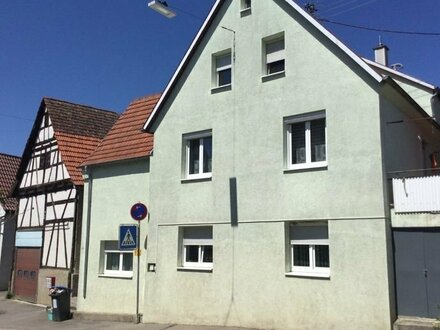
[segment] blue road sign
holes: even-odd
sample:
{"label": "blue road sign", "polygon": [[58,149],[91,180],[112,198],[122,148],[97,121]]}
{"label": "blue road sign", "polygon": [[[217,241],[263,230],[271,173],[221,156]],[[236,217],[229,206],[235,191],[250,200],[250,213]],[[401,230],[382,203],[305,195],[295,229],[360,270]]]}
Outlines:
{"label": "blue road sign", "polygon": [[148,210],[146,206],[142,203],[141,204],[140,202],[135,204],[131,207],[130,212],[132,218],[137,221],[140,221],[146,218],[148,214]]}
{"label": "blue road sign", "polygon": [[138,226],[136,225],[120,225],[119,228],[119,248],[122,250],[133,250],[137,248]]}

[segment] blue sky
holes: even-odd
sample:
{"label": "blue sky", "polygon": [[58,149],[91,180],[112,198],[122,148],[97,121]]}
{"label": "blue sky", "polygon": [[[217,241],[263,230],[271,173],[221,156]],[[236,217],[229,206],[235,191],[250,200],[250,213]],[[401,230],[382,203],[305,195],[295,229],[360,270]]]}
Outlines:
{"label": "blue sky", "polygon": [[[6,0],[0,2],[0,153],[21,155],[30,131],[42,97],[47,96],[120,112],[135,98],[163,90],[215,0],[168,0],[169,5],[178,15],[170,20],[149,9],[145,0]],[[438,17],[438,0],[315,0],[319,17],[356,25],[397,30],[431,32],[440,32],[440,21]],[[390,48],[390,63],[403,63],[403,72],[440,86],[440,36],[429,37],[380,33],[342,27],[328,23],[323,24],[327,28],[359,55],[369,58],[373,57],[372,48],[378,43],[379,35]],[[308,1],[297,0],[302,4]]]}

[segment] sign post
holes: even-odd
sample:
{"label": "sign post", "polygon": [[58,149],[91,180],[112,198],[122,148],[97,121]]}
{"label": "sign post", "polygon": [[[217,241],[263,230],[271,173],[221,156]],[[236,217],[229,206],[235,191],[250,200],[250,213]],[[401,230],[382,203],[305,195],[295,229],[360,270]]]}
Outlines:
{"label": "sign post", "polygon": [[139,304],[139,298],[140,276],[140,256],[141,252],[140,245],[140,241],[141,221],[147,217],[148,213],[148,209],[144,204],[139,202],[133,205],[130,210],[130,214],[133,219],[138,222],[137,241],[136,247],[137,265],[137,275],[136,298],[136,324],[140,323]]}

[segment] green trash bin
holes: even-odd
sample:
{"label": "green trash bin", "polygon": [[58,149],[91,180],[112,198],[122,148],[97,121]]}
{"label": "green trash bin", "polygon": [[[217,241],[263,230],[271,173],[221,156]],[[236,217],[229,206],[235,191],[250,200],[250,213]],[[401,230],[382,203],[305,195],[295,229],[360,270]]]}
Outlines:
{"label": "green trash bin", "polygon": [[52,321],[62,321],[67,320],[71,318],[70,303],[70,294],[71,290],[68,288],[60,286],[55,286],[50,289],[49,294],[51,298],[52,316]]}

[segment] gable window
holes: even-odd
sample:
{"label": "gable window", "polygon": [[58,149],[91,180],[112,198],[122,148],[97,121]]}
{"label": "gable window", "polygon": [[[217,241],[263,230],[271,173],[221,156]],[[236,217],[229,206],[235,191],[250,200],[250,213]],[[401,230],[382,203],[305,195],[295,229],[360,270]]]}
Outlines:
{"label": "gable window", "polygon": [[283,72],[285,71],[285,47],[284,34],[273,37],[266,38],[263,40],[264,50],[263,48],[264,56],[264,64],[263,75],[270,75]]}
{"label": "gable window", "polygon": [[124,277],[133,277],[133,251],[129,250],[120,250],[118,246],[118,241],[104,241],[103,244],[104,246],[102,260],[102,269],[101,273],[105,276]]}
{"label": "gable window", "polygon": [[242,11],[246,10],[251,9],[251,0],[241,0],[241,9]]}
{"label": "gable window", "polygon": [[185,157],[185,171],[184,175],[187,179],[210,178],[212,175],[212,134],[210,131],[201,133],[185,135],[184,137]]}
{"label": "gable window", "polygon": [[213,56],[214,67],[214,71],[213,84],[214,88],[219,87],[227,86],[231,85],[232,81],[232,70],[231,57],[231,53],[229,50],[227,53],[223,52],[221,54]]}
{"label": "gable window", "polygon": [[319,167],[323,167],[327,166],[326,146],[326,125],[325,112],[323,111],[318,112],[307,115],[294,116],[285,120],[286,138],[286,142],[287,169],[297,169]]}
{"label": "gable window", "polygon": [[181,229],[182,240],[181,247],[182,254],[181,259],[183,268],[212,270],[213,266],[213,252],[212,231],[212,227],[185,227]]}
{"label": "gable window", "polygon": [[328,227],[327,223],[296,223],[290,225],[290,239],[291,275],[325,277],[330,277],[330,259],[329,250]]}
{"label": "gable window", "polygon": [[44,153],[39,156],[39,170],[46,169],[50,167],[50,152],[46,153]]}

